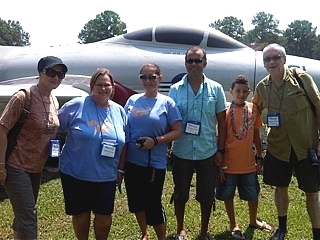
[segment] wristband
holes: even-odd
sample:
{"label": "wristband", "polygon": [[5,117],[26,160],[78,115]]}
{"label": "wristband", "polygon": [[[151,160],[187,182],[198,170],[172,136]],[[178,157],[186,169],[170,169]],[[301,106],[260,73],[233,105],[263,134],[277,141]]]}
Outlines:
{"label": "wristband", "polygon": [[158,143],[158,139],[156,137],[152,137],[152,138],[154,142],[154,146],[156,146]]}
{"label": "wristband", "polygon": [[118,172],[122,174],[126,173],[125,172],[124,170],[118,169],[117,170]]}

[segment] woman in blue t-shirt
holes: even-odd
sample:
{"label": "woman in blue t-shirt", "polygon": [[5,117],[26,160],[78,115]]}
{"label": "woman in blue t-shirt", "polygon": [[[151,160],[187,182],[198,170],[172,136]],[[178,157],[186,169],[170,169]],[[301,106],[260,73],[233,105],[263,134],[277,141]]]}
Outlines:
{"label": "woman in blue t-shirt", "polygon": [[166,235],[166,218],[161,199],[166,172],[167,162],[167,144],[181,136],[181,115],[174,101],[169,97],[158,92],[158,86],[162,78],[161,72],[158,65],[151,63],[147,63],[141,68],[139,77],[144,93],[137,94],[133,95],[128,99],[124,108],[127,115],[128,121],[126,128],[126,144],[123,158],[125,158],[125,173],[124,177],[128,200],[129,211],[135,214],[138,223],[141,231],[141,240],[148,239],[148,225],[153,226],[158,239],[164,240]]}
{"label": "woman in blue t-shirt", "polygon": [[65,210],[67,215],[72,215],[72,221],[75,234],[77,239],[88,239],[90,224],[90,216],[92,211],[94,215],[94,229],[96,239],[107,239],[111,227],[117,181],[119,176],[120,155],[125,141],[125,134],[124,130],[126,122],[126,116],[123,107],[109,99],[114,95],[115,83],[109,70],[101,68],[95,71],[91,77],[90,86],[91,94],[88,96],[75,98],[64,104],[59,111],[60,129],[67,132],[66,142],[61,153],[59,170],[60,170],[62,186],[65,200]]}

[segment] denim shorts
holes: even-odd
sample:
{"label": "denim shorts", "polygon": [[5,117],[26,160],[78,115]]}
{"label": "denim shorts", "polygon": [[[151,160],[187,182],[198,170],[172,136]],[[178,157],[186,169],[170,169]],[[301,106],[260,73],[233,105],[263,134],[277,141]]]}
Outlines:
{"label": "denim shorts", "polygon": [[216,199],[224,201],[234,199],[236,188],[238,189],[238,193],[241,200],[250,201],[258,201],[258,197],[260,190],[260,186],[258,180],[257,173],[255,172],[251,172],[253,173],[241,174],[225,174],[225,181],[223,182],[219,181],[217,185],[216,192]]}

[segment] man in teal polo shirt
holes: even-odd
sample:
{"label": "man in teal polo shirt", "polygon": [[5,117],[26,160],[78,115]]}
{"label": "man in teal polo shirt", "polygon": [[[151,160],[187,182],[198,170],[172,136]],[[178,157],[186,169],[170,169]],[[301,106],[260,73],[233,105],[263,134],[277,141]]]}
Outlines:
{"label": "man in teal polo shirt", "polygon": [[[196,172],[196,200],[200,203],[201,213],[201,225],[200,234],[204,240],[208,240],[215,239],[208,232],[208,226],[212,207],[214,200],[215,170],[215,162],[218,166],[223,159],[224,148],[226,136],[226,124],[225,120],[226,106],[226,100],[223,88],[220,84],[206,77],[203,71],[207,64],[206,54],[204,49],[196,46],[191,48],[186,52],[185,61],[185,65],[188,73],[178,82],[171,86],[169,96],[173,98],[180,110],[183,120],[182,119],[183,132],[182,136],[173,143],[173,168],[174,192],[173,196],[177,226],[176,240],[186,240],[187,230],[184,225],[185,205],[189,198],[190,186],[194,171]],[[216,129],[218,130],[219,136],[217,140],[217,134]]]}

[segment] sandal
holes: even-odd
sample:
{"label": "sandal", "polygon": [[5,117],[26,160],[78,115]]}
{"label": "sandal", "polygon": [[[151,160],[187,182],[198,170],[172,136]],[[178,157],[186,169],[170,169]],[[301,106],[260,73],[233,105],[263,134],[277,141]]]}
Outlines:
{"label": "sandal", "polygon": [[250,224],[249,225],[250,228],[256,229],[264,231],[271,233],[273,233],[275,229],[275,227],[271,224],[264,221],[261,221],[261,226],[258,226]]}
{"label": "sandal", "polygon": [[175,240],[188,240],[187,235],[180,234],[176,234],[175,236]]}
{"label": "sandal", "polygon": [[231,234],[234,239],[241,240],[245,240],[245,236],[244,235],[241,231],[241,230],[238,229],[236,230],[231,231]]}

